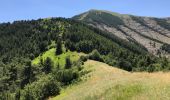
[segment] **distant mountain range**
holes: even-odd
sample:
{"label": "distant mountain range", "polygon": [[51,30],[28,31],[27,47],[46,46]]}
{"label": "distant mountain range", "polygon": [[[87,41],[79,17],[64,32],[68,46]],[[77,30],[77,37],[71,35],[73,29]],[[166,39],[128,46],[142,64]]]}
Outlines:
{"label": "distant mountain range", "polygon": [[157,55],[164,55],[168,56],[170,52],[170,18],[160,18],[148,17],[132,16],[134,15],[121,14],[108,11],[98,10],[92,10],[88,11],[79,15],[74,16],[73,19],[82,21],[92,26],[111,33],[116,36],[127,41],[132,42],[138,43],[145,47],[150,53]]}

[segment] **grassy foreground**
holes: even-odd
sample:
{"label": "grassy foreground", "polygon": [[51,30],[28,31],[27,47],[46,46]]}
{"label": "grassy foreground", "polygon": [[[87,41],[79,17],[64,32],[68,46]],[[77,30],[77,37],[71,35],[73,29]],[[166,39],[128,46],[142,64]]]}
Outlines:
{"label": "grassy foreground", "polygon": [[133,73],[127,72],[120,69],[115,68],[103,63],[90,60],[86,61],[84,66],[85,66],[84,70],[92,71],[86,75],[82,77],[82,82],[72,85],[66,88],[61,91],[60,95],[59,95],[55,97],[51,97],[50,100],[170,100],[170,73],[156,72],[158,73],[149,73],[145,72]]}

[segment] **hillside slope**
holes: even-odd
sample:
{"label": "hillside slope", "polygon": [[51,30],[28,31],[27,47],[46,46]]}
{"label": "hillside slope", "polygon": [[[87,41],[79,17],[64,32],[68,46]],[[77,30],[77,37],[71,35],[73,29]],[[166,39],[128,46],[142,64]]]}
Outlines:
{"label": "hillside slope", "polygon": [[84,21],[84,22],[89,24],[90,25],[96,27],[100,29],[111,33],[127,41],[134,42],[136,42],[142,45],[146,48],[148,49],[148,51],[156,55],[165,54],[167,55],[167,53],[165,49],[163,50],[161,49],[164,44],[170,44],[170,27],[169,19],[165,18],[164,19],[159,18],[145,17],[141,17],[130,15],[120,14],[107,11],[97,10],[91,10],[89,11],[73,17],[73,19]]}
{"label": "hillside slope", "polygon": [[154,73],[139,72],[135,73],[131,73],[120,69],[114,68],[103,63],[90,60],[86,62],[85,63],[85,70],[91,71],[90,73],[82,77],[83,81],[77,84],[72,85],[65,89],[63,89],[60,95],[52,98],[49,99],[51,100],[169,100],[170,98],[170,73],[164,73],[160,72]]}
{"label": "hillside slope", "polygon": [[[21,98],[21,100],[42,100],[52,96],[56,95],[60,92],[60,88],[62,88],[70,84],[75,80],[79,78],[79,71],[82,69],[80,68],[82,64],[87,59],[91,59],[104,62],[110,65],[115,66],[128,71],[148,71],[150,72],[164,70],[170,70],[170,63],[167,58],[163,57],[157,57],[147,52],[146,48],[136,42],[129,42],[111,34],[108,32],[102,31],[98,29],[77,21],[71,19],[57,18],[45,18],[47,19],[42,19],[27,21],[16,21],[12,23],[4,23],[0,24],[0,89],[0,99],[5,100],[14,100],[14,98],[17,100]],[[79,57],[83,54],[88,56]],[[163,47],[167,48],[168,46]]]}

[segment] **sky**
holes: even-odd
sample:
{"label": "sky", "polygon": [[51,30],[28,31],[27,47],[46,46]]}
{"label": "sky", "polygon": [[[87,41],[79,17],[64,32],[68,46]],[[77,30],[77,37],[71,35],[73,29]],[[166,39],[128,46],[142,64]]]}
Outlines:
{"label": "sky", "polygon": [[56,17],[61,17],[70,18],[75,15],[82,13],[91,9],[106,10],[114,12],[116,12],[124,14],[129,14],[141,16],[161,17],[170,17],[170,0],[0,0],[0,23],[5,22],[11,22],[17,20],[28,20],[41,18]]}

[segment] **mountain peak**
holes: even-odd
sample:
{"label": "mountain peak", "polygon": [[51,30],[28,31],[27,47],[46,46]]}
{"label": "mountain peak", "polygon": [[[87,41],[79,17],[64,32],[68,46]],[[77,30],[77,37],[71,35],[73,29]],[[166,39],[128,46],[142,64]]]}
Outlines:
{"label": "mountain peak", "polygon": [[107,10],[102,10],[92,9],[87,12],[97,12],[104,13],[108,13],[114,15],[124,15],[119,13],[109,11]]}
{"label": "mountain peak", "polygon": [[75,19],[80,20],[102,30],[107,30],[105,31],[110,32],[118,37],[120,37],[128,41],[131,39],[130,41],[135,41],[145,47],[150,52],[154,54],[158,54],[156,53],[161,50],[162,46],[165,44],[170,44],[170,19],[168,18],[162,18],[162,19],[151,17],[146,17],[122,14],[117,13],[105,10],[100,10],[92,9],[90,10],[74,17],[72,18]]}
{"label": "mountain peak", "polygon": [[118,13],[105,10],[89,9],[91,10],[88,10],[88,11],[78,15],[74,16],[73,19],[84,20],[82,19],[91,18],[93,16],[95,20],[97,16],[98,18],[99,16],[98,15],[102,16],[100,17],[107,16],[107,17],[110,16],[120,17],[125,16],[130,16],[126,14],[122,14]]}

